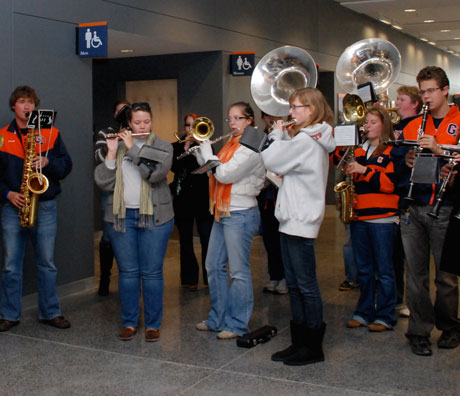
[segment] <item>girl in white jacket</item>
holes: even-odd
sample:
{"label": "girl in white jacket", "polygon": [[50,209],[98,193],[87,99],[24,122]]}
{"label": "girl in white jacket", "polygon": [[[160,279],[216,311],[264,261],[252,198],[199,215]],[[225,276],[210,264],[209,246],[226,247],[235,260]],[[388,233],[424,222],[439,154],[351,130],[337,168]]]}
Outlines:
{"label": "girl in white jacket", "polygon": [[314,243],[324,216],[325,206],[325,194],[329,163],[328,153],[336,149],[332,131],[333,113],[321,92],[313,88],[305,88],[295,91],[290,98],[290,113],[296,124],[294,136],[290,137],[280,121],[275,124],[275,129],[270,136],[272,142],[262,153],[262,158],[266,168],[282,176],[282,182],[279,190],[275,213],[280,225],[281,248],[285,270],[285,277],[289,291],[292,314],[291,327],[292,344],[286,349],[272,355],[272,361],[282,361],[288,365],[302,365],[325,360],[321,346],[326,326],[323,321],[322,302],[316,272]]}

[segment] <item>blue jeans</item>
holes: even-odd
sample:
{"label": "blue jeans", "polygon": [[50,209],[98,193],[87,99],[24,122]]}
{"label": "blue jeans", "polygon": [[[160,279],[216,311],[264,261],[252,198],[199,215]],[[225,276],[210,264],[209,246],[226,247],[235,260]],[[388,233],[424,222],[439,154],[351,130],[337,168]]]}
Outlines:
{"label": "blue jeans", "polygon": [[292,317],[293,323],[305,325],[310,328],[317,328],[321,327],[323,320],[322,300],[316,274],[316,264],[314,247],[315,239],[307,238],[280,233],[281,250],[284,264],[286,282],[289,290]]}
{"label": "blue jeans", "polygon": [[32,228],[25,228],[20,226],[17,208],[7,202],[2,208],[2,234],[4,254],[4,267],[2,275],[2,285],[0,307],[0,314],[3,319],[14,321],[20,320],[22,304],[22,288],[23,264],[28,238],[31,238],[35,253],[35,260],[37,267],[39,310],[39,319],[51,319],[61,315],[59,301],[56,286],[57,269],[54,260],[54,250],[57,227],[57,213],[55,200],[49,200],[38,203],[37,220],[36,225]]}
{"label": "blue jeans", "polygon": [[[249,258],[253,237],[259,228],[260,216],[258,206],[247,210],[232,211],[230,217],[221,218],[220,221],[214,221],[210,238],[206,260],[206,265],[211,302],[211,309],[206,324],[211,330],[218,331],[226,330],[239,335],[248,332],[248,325],[253,309],[254,300]],[[229,286],[227,271],[227,263],[228,261],[231,281]]]}
{"label": "blue jeans", "polygon": [[119,232],[111,228],[109,234],[119,271],[119,292],[121,301],[122,319],[123,326],[137,328],[139,319],[141,282],[142,280],[142,291],[144,306],[144,320],[146,329],[160,329],[163,310],[163,292],[164,288],[163,263],[169,238],[172,232],[174,224],[173,219],[159,226],[153,225],[152,229],[138,227],[139,209],[126,209],[125,232]]}
{"label": "blue jeans", "polygon": [[346,224],[345,227],[346,237],[346,241],[343,247],[343,253],[345,269],[346,281],[351,282],[358,282],[357,275],[358,272],[352,245],[350,228],[350,224]]}
{"label": "blue jeans", "polygon": [[[389,328],[393,327],[396,323],[395,307],[397,298],[395,278],[392,256],[397,227],[396,223],[373,223],[362,221],[353,221],[351,225],[352,244],[358,268],[358,280],[360,284],[360,297],[353,318],[364,325],[374,322],[382,324]],[[375,297],[376,287],[376,277],[378,281],[377,294]]]}

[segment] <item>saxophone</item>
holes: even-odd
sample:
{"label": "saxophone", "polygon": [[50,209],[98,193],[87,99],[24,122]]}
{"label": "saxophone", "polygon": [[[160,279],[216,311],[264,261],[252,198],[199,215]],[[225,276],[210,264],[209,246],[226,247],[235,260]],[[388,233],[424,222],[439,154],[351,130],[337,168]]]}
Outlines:
{"label": "saxophone", "polygon": [[[356,218],[356,214],[354,208],[355,193],[355,189],[353,181],[353,174],[346,174],[345,179],[335,185],[334,190],[339,195],[338,200],[338,209],[340,212],[340,219],[344,224],[348,224]],[[355,147],[351,146],[347,150],[343,157],[344,165],[342,169],[346,166],[346,164],[355,161],[354,148]]]}
{"label": "saxophone", "polygon": [[36,223],[38,204],[38,195],[46,192],[49,186],[49,182],[45,175],[35,172],[32,168],[32,161],[36,155],[35,128],[29,128],[27,135],[24,163],[20,193],[24,195],[25,199],[25,204],[19,211],[20,225],[23,227],[33,227]]}

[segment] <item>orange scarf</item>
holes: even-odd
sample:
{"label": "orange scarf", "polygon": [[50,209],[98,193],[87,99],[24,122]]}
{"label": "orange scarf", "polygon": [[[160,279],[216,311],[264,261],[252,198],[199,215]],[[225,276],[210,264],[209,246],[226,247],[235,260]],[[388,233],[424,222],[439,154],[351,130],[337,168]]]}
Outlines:
{"label": "orange scarf", "polygon": [[[230,205],[232,184],[224,184],[217,181],[217,180],[212,173],[209,178],[210,202],[210,211],[218,222],[221,217],[230,217]],[[240,146],[239,141],[241,137],[232,137],[223,147],[218,154],[218,157],[222,163],[228,162],[233,156],[235,152]]]}

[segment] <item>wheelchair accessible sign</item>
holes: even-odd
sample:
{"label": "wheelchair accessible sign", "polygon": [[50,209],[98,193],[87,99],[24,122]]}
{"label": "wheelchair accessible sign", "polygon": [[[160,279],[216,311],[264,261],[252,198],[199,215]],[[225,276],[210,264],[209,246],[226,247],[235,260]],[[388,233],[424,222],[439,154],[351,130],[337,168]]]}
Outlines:
{"label": "wheelchair accessible sign", "polygon": [[233,76],[251,76],[253,72],[255,61],[255,52],[232,52],[231,57],[231,72]]}
{"label": "wheelchair accessible sign", "polygon": [[81,57],[103,57],[107,56],[108,44],[108,27],[107,22],[94,22],[92,23],[83,23],[78,25],[77,32],[77,54]]}

